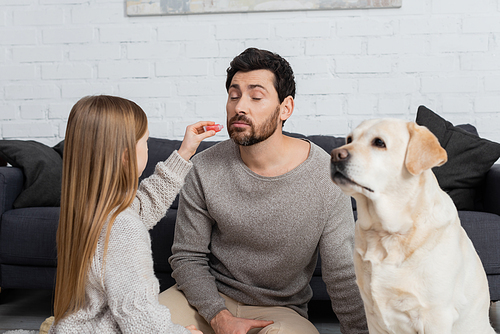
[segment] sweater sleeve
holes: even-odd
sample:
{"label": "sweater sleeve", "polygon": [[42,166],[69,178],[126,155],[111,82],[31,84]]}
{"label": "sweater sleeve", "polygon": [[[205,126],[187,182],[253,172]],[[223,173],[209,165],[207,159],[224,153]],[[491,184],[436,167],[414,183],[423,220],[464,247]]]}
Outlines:
{"label": "sweater sleeve", "polygon": [[154,274],[152,257],[150,247],[149,234],[142,223],[130,216],[125,218],[117,219],[113,225],[109,241],[107,253],[105,260],[103,283],[111,313],[118,324],[122,333],[153,333],[190,334],[190,331],[179,325],[172,323],[169,309],[158,302],[159,284]]}
{"label": "sweater sleeve", "polygon": [[178,286],[184,293],[189,303],[195,307],[203,318],[209,323],[215,315],[226,308],[224,299],[219,295],[214,276],[210,273],[209,260],[213,220],[208,212],[204,198],[202,187],[196,173],[196,165],[186,178],[186,183],[180,193],[179,205],[172,249],[173,254],[169,260],[173,271],[172,275],[176,281]]}
{"label": "sweater sleeve", "polygon": [[327,206],[332,209],[329,213],[330,216],[320,241],[320,250],[322,265],[322,275],[327,287],[328,292],[332,303],[333,310],[339,319],[341,327],[341,332],[347,334],[368,334],[366,319],[363,302],[357,285],[355,279],[353,259],[354,235],[355,222],[354,222],[350,198],[339,191],[335,203]]}
{"label": "sweater sleeve", "polygon": [[184,182],[184,178],[192,167],[192,163],[183,159],[175,150],[166,161],[160,162],[156,165],[154,174],[143,180],[140,184],[134,201],[132,207],[140,216],[147,229],[153,228],[159,220],[163,217],[170,206],[175,199]]}

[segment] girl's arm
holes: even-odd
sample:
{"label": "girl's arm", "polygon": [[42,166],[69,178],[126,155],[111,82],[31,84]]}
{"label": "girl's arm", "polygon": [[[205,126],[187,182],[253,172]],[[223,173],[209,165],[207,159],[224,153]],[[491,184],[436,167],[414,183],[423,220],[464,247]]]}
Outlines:
{"label": "girl's arm", "polygon": [[156,165],[154,174],[143,180],[140,184],[134,201],[132,205],[132,209],[137,212],[147,229],[153,228],[160,219],[164,216],[179,192],[184,182],[184,178],[192,167],[192,163],[183,159],[175,150],[166,161],[160,162]]}
{"label": "girl's arm", "polygon": [[185,177],[193,165],[189,160],[195,152],[202,140],[214,136],[216,132],[214,130],[206,131],[202,127],[213,125],[214,122],[201,121],[187,127],[184,139],[178,151],[174,151],[166,161],[157,164],[153,175],[142,181],[137,192],[136,197],[132,206],[134,210],[138,212],[147,228],[150,229],[163,217],[170,206],[175,199],[183,184]]}

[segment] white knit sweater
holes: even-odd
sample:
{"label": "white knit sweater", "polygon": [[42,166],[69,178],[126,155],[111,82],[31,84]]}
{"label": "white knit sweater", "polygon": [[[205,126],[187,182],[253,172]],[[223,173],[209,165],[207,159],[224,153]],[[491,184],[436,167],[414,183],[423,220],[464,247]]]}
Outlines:
{"label": "white knit sweater", "polygon": [[94,258],[91,264],[86,289],[86,307],[65,317],[50,329],[49,333],[156,333],[191,334],[184,327],[172,323],[169,309],[158,303],[159,283],[154,274],[150,235],[148,231],[163,217],[182,186],[184,179],[192,164],[186,161],[175,152],[164,162],[158,163],[154,174],[142,181],[133,204],[116,218],[111,231],[106,258],[103,264],[103,255],[106,230],[106,225],[100,236]]}

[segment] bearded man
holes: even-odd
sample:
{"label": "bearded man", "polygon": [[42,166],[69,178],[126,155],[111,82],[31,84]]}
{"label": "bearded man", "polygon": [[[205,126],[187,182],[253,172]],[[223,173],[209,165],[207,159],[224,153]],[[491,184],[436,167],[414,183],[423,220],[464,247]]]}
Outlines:
{"label": "bearded man", "polygon": [[317,330],[307,318],[307,304],[313,295],[309,284],[320,252],[322,260],[322,274],[335,312],[341,323],[342,332],[351,334],[368,333],[362,301],[355,280],[352,255],[353,249],[354,223],[350,200],[330,181],[330,155],[309,141],[283,135],[282,126],[294,111],[295,83],[293,72],[288,62],[277,54],[264,50],[249,48],[233,59],[227,71],[227,128],[231,139],[220,143],[196,155],[193,159],[194,167],[187,177],[180,196],[172,255],[169,259],[177,285],[160,294],[160,302],[168,306],[171,311],[173,322],[181,324],[194,324],[205,334],[238,334],[255,333],[318,334]]}

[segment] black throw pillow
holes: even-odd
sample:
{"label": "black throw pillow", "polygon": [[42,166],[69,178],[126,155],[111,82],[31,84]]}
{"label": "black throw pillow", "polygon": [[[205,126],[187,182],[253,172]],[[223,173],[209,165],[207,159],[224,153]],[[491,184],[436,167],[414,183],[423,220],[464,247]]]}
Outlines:
{"label": "black throw pillow", "polygon": [[36,207],[43,206],[59,206],[60,202],[62,167],[62,158],[54,149],[36,141],[6,140],[0,140],[0,157],[13,166],[22,169],[24,176],[24,181],[23,190],[13,203],[14,208]]}
{"label": "black throw pillow", "polygon": [[441,188],[448,193],[454,202],[458,210],[474,210],[477,206],[477,202],[481,200],[477,195],[479,189],[483,184],[487,172],[500,156],[500,144],[481,138],[476,134],[468,131],[475,131],[474,127],[470,125],[462,126],[455,126],[451,123],[424,106],[419,106],[417,114],[416,123],[427,127],[438,139],[441,145],[446,151],[448,155],[448,160],[443,166],[432,168]]}
{"label": "black throw pillow", "polygon": [[63,157],[64,145],[64,140],[62,140],[62,141],[55,145],[53,148],[61,157],[61,158]]}

